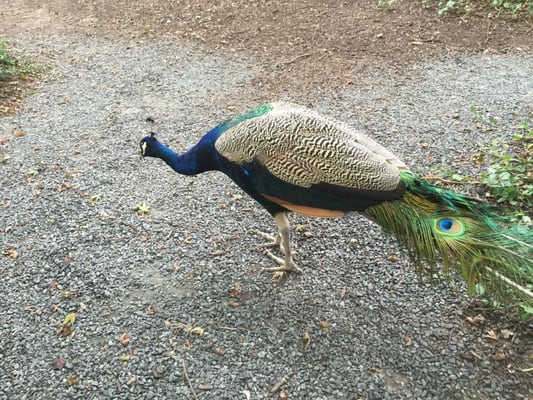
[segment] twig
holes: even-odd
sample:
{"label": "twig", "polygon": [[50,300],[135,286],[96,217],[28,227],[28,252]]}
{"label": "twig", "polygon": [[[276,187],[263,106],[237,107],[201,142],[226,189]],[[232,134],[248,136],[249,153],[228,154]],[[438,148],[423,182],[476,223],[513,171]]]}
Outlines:
{"label": "twig", "polygon": [[305,54],[301,54],[287,61],[280,61],[275,64],[275,68],[276,68],[280,65],[287,65],[293,63],[302,58],[305,58],[311,56],[311,53],[303,53]]}
{"label": "twig", "polygon": [[278,391],[281,387],[287,383],[287,381],[285,377],[284,377],[280,379],[272,386],[272,387],[269,392],[272,393],[274,393]]}
{"label": "twig", "polygon": [[494,270],[489,267],[485,267],[486,270],[509,285],[513,287],[521,292],[531,298],[533,298],[533,292],[515,282],[503,275]]}
{"label": "twig", "polygon": [[182,359],[182,361],[183,373],[186,381],[191,391],[194,400],[199,400],[195,391],[193,387],[189,377],[184,359]]}

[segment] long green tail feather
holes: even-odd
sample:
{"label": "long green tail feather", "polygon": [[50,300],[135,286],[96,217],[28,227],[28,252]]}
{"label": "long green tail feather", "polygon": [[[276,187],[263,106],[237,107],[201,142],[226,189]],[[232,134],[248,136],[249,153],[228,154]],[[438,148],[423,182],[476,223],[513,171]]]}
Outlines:
{"label": "long green tail feather", "polygon": [[406,186],[406,192],[401,200],[387,202],[368,208],[364,213],[377,222],[384,230],[393,234],[408,250],[416,266],[419,276],[433,274],[435,267],[442,263],[446,275],[453,269],[460,271],[467,284],[470,295],[475,293],[476,284],[481,284],[496,297],[507,302],[519,300],[533,306],[533,233],[529,227],[514,225],[487,204],[433,185],[406,172],[402,172],[402,180]]}

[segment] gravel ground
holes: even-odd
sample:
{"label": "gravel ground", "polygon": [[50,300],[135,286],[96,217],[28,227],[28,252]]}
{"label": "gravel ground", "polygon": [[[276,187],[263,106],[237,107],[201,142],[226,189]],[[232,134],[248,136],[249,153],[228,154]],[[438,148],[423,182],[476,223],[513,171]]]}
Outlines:
{"label": "gravel ground", "polygon": [[[253,83],[260,69],[249,60],[223,54],[206,54],[173,43],[127,43],[56,35],[52,39],[18,39],[17,46],[54,66],[21,113],[0,119],[0,137],[7,162],[1,164],[0,218],[2,231],[0,277],[0,398],[18,399],[193,398],[188,379],[200,399],[496,399],[528,399],[533,395],[524,366],[494,359],[494,352],[511,344],[486,338],[486,329],[469,325],[464,316],[468,300],[462,287],[418,285],[403,253],[375,226],[356,216],[335,221],[294,217],[294,242],[304,274],[276,282],[258,270],[272,263],[254,246],[262,241],[256,231],[274,231],[273,220],[229,181],[215,172],[195,177],[180,177],[158,160],[139,160],[138,140],[151,129],[175,149],[190,147],[211,125],[264,99],[255,94]],[[366,85],[347,85],[336,92],[318,91],[310,98],[283,98],[310,106],[360,127],[405,159],[415,170],[439,163],[465,171],[473,167],[467,161],[478,145],[494,138],[510,139],[523,119],[533,122],[533,58],[532,54],[498,56],[469,56],[427,63],[399,80],[380,73]],[[515,334],[513,345],[531,349],[531,329],[524,328]],[[468,109],[471,105],[498,122],[490,128]],[[60,326],[69,312],[76,315],[72,334]],[[144,201],[151,207],[148,215],[138,216],[134,209]],[[400,261],[387,260],[394,254]]]}

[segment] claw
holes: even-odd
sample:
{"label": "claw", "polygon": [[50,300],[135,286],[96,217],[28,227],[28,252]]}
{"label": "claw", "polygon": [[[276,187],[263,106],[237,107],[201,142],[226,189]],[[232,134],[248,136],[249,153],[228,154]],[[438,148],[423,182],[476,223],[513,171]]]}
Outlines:
{"label": "claw", "polygon": [[261,248],[277,247],[279,246],[281,242],[281,238],[279,234],[275,234],[277,235],[275,237],[269,234],[259,231],[257,231],[257,234],[268,240],[269,240],[269,242],[261,244],[260,244],[256,247]]}
{"label": "claw", "polygon": [[290,272],[303,273],[302,269],[297,266],[293,261],[291,257],[283,259],[275,255],[271,251],[266,251],[266,254],[272,259],[280,266],[276,267],[266,267],[261,270],[268,272]]}

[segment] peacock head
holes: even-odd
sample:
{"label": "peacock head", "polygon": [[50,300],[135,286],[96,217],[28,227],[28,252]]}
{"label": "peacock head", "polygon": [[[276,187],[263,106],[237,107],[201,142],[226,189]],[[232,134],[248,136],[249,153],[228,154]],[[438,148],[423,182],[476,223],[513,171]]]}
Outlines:
{"label": "peacock head", "polygon": [[140,145],[141,155],[144,157],[157,157],[159,153],[159,142],[155,137],[155,133],[151,132],[150,136],[146,136],[141,140]]}

